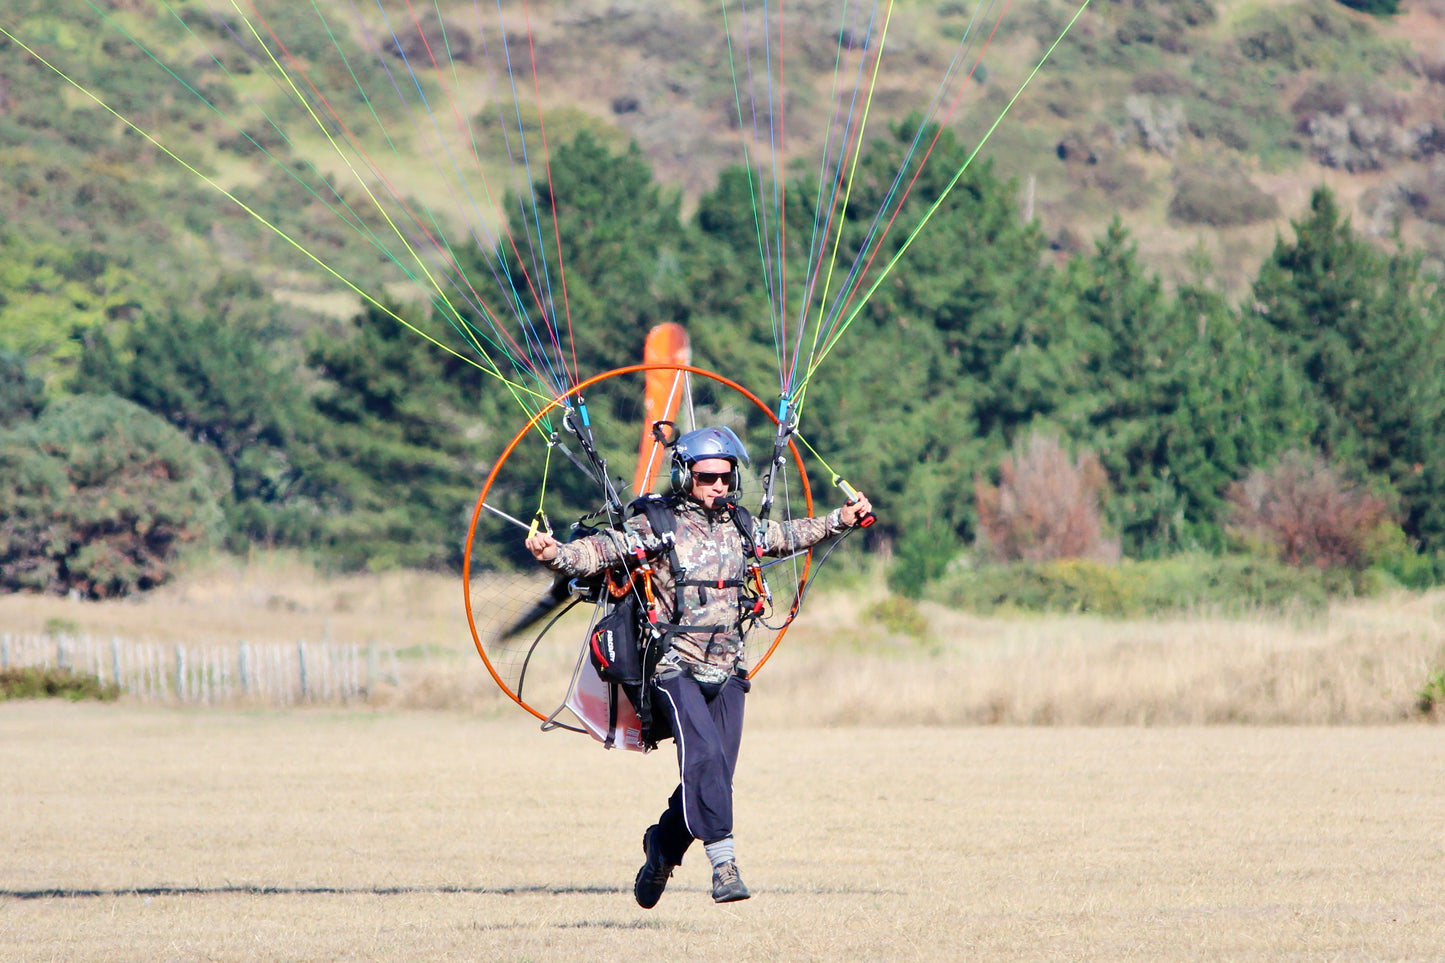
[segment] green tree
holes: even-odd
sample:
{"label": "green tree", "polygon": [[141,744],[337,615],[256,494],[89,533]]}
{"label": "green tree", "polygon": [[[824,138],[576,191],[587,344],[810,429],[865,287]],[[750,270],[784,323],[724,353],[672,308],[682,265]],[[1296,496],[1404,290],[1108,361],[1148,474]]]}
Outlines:
{"label": "green tree", "polygon": [[321,421],[317,481],[337,502],[338,513],[327,525],[325,537],[329,553],[347,568],[430,567],[459,564],[466,514],[476,497],[478,452],[462,408],[467,398],[446,377],[439,351],[381,310],[374,307],[356,318],[340,338],[314,338],[307,362],[324,380],[311,401]]}
{"label": "green tree", "polygon": [[1306,385],[1287,361],[1271,353],[1255,318],[1235,312],[1218,292],[1191,283],[1178,288],[1171,309],[1174,327],[1187,340],[1178,358],[1182,373],[1179,392],[1170,409],[1159,412],[1165,452],[1164,470],[1184,501],[1184,522],[1176,546],[1222,550],[1227,538],[1222,524],[1229,487],[1249,472],[1308,440],[1313,424],[1305,399]]}
{"label": "green tree", "polygon": [[[548,180],[533,185],[533,197],[521,198],[509,218],[510,231],[500,250],[488,254],[500,269],[499,286],[485,290],[488,307],[519,345],[525,342],[515,319],[525,314],[534,326],[547,322],[558,334],[561,344],[549,351],[545,343],[531,349],[534,355],[548,355],[553,365],[573,367],[586,375],[636,361],[647,332],[657,323],[675,320],[687,296],[681,262],[683,228],[679,218],[680,196],[659,186],[636,145],[618,156],[586,131],[553,153]],[[492,277],[492,265],[472,264],[466,274],[477,279]]]}
{"label": "green tree", "polygon": [[1090,255],[1072,260],[1066,282],[1081,329],[1081,357],[1085,380],[1071,407],[1078,416],[1077,438],[1096,452],[1109,474],[1114,495],[1107,509],[1127,555],[1151,558],[1188,548],[1222,548],[1224,535],[1218,521],[1228,486],[1261,460],[1299,440],[1305,422],[1296,382],[1278,360],[1267,356],[1220,296],[1197,284],[1183,286],[1171,301],[1156,274],[1146,271],[1125,228],[1116,219]]}
{"label": "green tree", "polygon": [[30,242],[9,231],[0,233],[0,346],[25,357],[31,369],[44,380],[63,379],[74,369],[81,351],[71,334],[78,328],[103,326],[137,311],[147,287],[131,272],[102,253],[89,249],[71,248],[59,243]]}
{"label": "green tree", "polygon": [[89,332],[73,389],[82,392],[118,394],[165,418],[188,437],[217,451],[233,482],[226,508],[236,543],[308,545],[316,539],[329,506],[314,473],[321,463],[309,417],[300,362],[286,351],[287,332],[269,312],[270,299],[252,278],[227,278],[207,293],[208,314],[197,316],[175,309],[161,316],[147,316],[135,325],[123,347],[115,347],[101,329]]}
{"label": "green tree", "polygon": [[[937,349],[953,360],[940,364],[933,384],[919,386],[926,394],[955,382],[971,403],[978,431],[1006,447],[1020,430],[1041,415],[1052,415],[1074,391],[1073,322],[1056,304],[1053,273],[1045,264],[1046,243],[1037,223],[1022,223],[1018,216],[1015,183],[999,180],[989,162],[967,164],[969,152],[948,130],[943,131],[920,172],[921,154],[909,151],[917,124],[910,122],[895,127],[893,138],[865,152],[849,209],[843,257],[861,246],[877,212],[892,210],[889,198],[896,183],[913,186],[870,269],[877,272],[912,240],[889,281],[872,296],[867,309],[877,317],[888,319],[899,333],[923,323],[939,333]],[[955,172],[962,168],[964,174],[950,187]],[[932,129],[923,131],[926,144]]]}
{"label": "green tree", "polygon": [[1180,355],[1184,343],[1173,324],[1159,278],[1145,271],[1122,223],[1116,219],[1088,257],[1074,258],[1065,282],[1081,329],[1081,367],[1086,379],[1073,405],[1082,409],[1084,442],[1097,454],[1109,475],[1115,496],[1107,508],[1128,555],[1157,554],[1178,544],[1184,523],[1185,502],[1170,474],[1160,420],[1175,408],[1184,377]]}
{"label": "green tree", "polygon": [[[877,254],[859,286],[860,298],[913,236],[893,271],[860,309],[857,300],[839,315],[848,324],[808,384],[805,432],[857,486],[869,492],[879,510],[881,533],[896,540],[900,588],[913,592],[919,579],[934,575],[974,536],[973,480],[1024,426],[1065,406],[1074,386],[1071,321],[1054,304],[1052,272],[1043,265],[1044,241],[1036,225],[1019,223],[1013,184],[998,180],[987,163],[968,166],[950,191],[952,174],[964,166],[969,153],[947,130],[941,133],[928,164],[919,172],[917,155],[910,152],[917,124],[904,124],[865,151],[842,223],[836,277],[847,275],[859,252],[876,245]],[[789,236],[808,238],[811,202],[803,202]],[[912,190],[900,208],[892,187],[913,181]],[[799,184],[793,194],[806,198],[810,189]],[[886,237],[874,232],[892,218]]]}
{"label": "green tree", "polygon": [[155,415],[112,395],[61,397],[32,422],[0,433],[0,587],[59,593],[74,591],[91,598],[118,596],[160,585],[172,575],[175,563],[184,545],[212,543],[224,530],[216,493],[225,484],[197,447]]}
{"label": "green tree", "polygon": [[11,427],[18,423],[32,419],[44,407],[43,385],[29,374],[23,357],[14,353],[0,350],[0,428]]}
{"label": "green tree", "polygon": [[1445,355],[1445,316],[1439,294],[1422,275],[1418,258],[1401,252],[1384,254],[1356,235],[1330,192],[1321,187],[1311,198],[1309,214],[1294,223],[1294,241],[1279,239],[1253,284],[1255,311],[1271,331],[1271,348],[1292,362],[1308,384],[1315,425],[1310,446],[1324,452],[1330,460],[1356,466],[1371,476],[1386,480],[1402,497],[1404,531],[1431,549],[1445,546],[1445,379],[1439,359]]}

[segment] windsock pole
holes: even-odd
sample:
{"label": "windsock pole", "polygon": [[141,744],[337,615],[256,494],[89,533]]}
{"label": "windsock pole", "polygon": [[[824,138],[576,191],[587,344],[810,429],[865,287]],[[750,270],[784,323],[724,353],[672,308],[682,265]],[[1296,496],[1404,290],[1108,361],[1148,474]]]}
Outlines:
{"label": "windsock pole", "polygon": [[[683,396],[686,371],[664,368],[647,370],[645,377],[645,391],[638,460],[633,489],[634,495],[640,495],[651,491],[657,475],[666,463],[666,454],[653,436],[652,429],[655,422],[675,420]],[[649,333],[644,344],[644,364],[690,365],[690,342],[686,331],[680,324],[670,322],[656,325]]]}

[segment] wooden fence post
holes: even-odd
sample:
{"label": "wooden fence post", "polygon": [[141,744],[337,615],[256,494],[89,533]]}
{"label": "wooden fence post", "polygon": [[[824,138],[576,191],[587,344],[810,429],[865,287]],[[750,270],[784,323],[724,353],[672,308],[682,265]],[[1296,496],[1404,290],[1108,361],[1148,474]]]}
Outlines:
{"label": "wooden fence post", "polygon": [[178,643],[175,647],[175,691],[178,701],[184,702],[186,694],[186,654],[183,646]]}
{"label": "wooden fence post", "polygon": [[299,641],[297,645],[299,673],[299,693],[300,701],[309,701],[308,670],[306,656],[306,646],[304,641]]}
{"label": "wooden fence post", "polygon": [[239,686],[243,697],[250,697],[252,687],[249,644],[245,641],[239,642],[238,659]]}
{"label": "wooden fence post", "polygon": [[190,644],[135,641],[111,634],[107,642],[90,635],[20,635],[0,632],[0,668],[31,667],[93,673],[97,679],[142,701],[201,706],[223,706],[242,698],[276,706],[367,701],[382,684],[400,685],[401,673],[396,649],[384,648],[375,638],[362,644],[296,641],[293,666],[287,644],[238,642],[234,659],[227,646],[201,643],[194,653]]}

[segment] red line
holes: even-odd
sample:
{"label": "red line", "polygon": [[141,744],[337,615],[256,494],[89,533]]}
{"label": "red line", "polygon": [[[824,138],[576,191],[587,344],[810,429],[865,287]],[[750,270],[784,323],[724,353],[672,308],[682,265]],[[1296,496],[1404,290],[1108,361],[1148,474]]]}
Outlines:
{"label": "red line", "polygon": [[[488,200],[495,204],[493,193],[468,128],[447,85],[445,72],[440,65],[410,0],[405,0],[407,9],[432,66],[460,133],[470,145]],[[518,267],[526,282],[526,288],[537,305],[544,325],[551,334],[553,344],[561,350],[555,329],[548,317],[545,303],[537,289],[535,281],[526,267],[504,214],[501,231],[516,258]],[[457,267],[456,274],[476,299],[492,322],[494,329],[515,349],[514,356],[525,363],[535,376],[541,377],[540,367],[532,363],[527,353],[497,320],[496,313],[487,307],[483,298],[463,272]]]}
{"label": "red line", "polygon": [[[968,82],[974,75],[1011,4],[1012,0],[1006,0],[1000,14],[972,66],[961,82],[957,93],[923,156],[919,161],[915,172],[877,241],[862,270],[858,273],[848,297],[839,312],[839,317],[843,316],[861,288],[866,274],[882,247],[883,242],[910,194],[930,155],[958,104]],[[825,344],[825,349],[836,339],[836,335]]]}
{"label": "red line", "polygon": [[[422,220],[406,201],[385,173],[361,144],[358,138],[316,85],[306,70],[289,50],[251,0],[246,1],[253,15],[271,38],[294,70],[306,83],[330,116],[339,126],[352,146],[370,169],[385,185],[392,198],[410,217],[421,233],[439,255],[446,266],[452,269],[472,293],[497,332],[516,350],[516,360],[522,361],[536,376],[541,377],[540,371],[517,342],[497,320],[497,316],[459,268],[446,245],[435,238]],[[518,253],[518,261],[524,277],[530,279]],[[425,44],[426,40],[414,15],[413,17]]]}
{"label": "red line", "polygon": [[[856,97],[851,109],[843,136],[844,150],[838,169],[835,184],[842,184],[849,155],[855,158],[861,150],[863,128],[861,122],[861,117],[864,103]],[[823,229],[817,263],[813,275],[815,279],[822,270],[828,247],[827,243],[832,227],[835,211],[841,212],[835,204],[830,203],[827,217]],[[882,52],[880,48],[872,55],[875,68]],[[860,66],[860,71],[867,66],[867,56]],[[850,143],[850,137],[855,134],[857,138]],[[855,130],[854,124],[855,120],[860,120]],[[886,9],[891,9],[891,1]]]}
{"label": "red line", "polygon": [[554,239],[557,251],[560,286],[563,294],[564,316],[567,323],[568,337],[573,359],[573,376],[574,384],[580,377],[580,367],[577,361],[575,335],[573,329],[565,275],[565,267],[557,211],[557,202],[550,165],[550,156],[542,114],[540,89],[538,79],[533,36],[530,25],[530,8],[527,0],[523,0],[524,19],[527,25],[528,50],[537,108],[539,130],[541,135],[548,192],[554,228]]}
{"label": "red line", "polygon": [[[786,361],[786,346],[789,340],[786,336],[788,305],[787,292],[788,286],[786,230],[787,226],[786,207],[787,190],[785,135],[785,104],[783,23],[783,0],[778,0],[778,73],[779,79],[777,112],[779,132],[778,154],[782,156],[774,158],[780,172],[779,201],[780,287],[781,309],[779,313],[783,320],[780,329],[783,339],[784,360]],[[803,305],[803,318],[802,323],[806,323],[807,306]]]}

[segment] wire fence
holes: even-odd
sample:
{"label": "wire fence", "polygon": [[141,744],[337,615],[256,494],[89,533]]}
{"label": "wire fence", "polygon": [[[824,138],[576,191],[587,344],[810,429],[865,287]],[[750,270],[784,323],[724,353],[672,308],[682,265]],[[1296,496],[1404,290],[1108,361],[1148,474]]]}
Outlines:
{"label": "wire fence", "polygon": [[366,645],[299,641],[294,644],[267,643],[171,645],[118,638],[100,639],[87,636],[16,635],[0,634],[0,670],[14,668],[59,668],[93,676],[142,701],[205,706],[251,703],[274,706],[365,701],[379,684],[399,685],[400,673],[395,650],[372,643]]}

